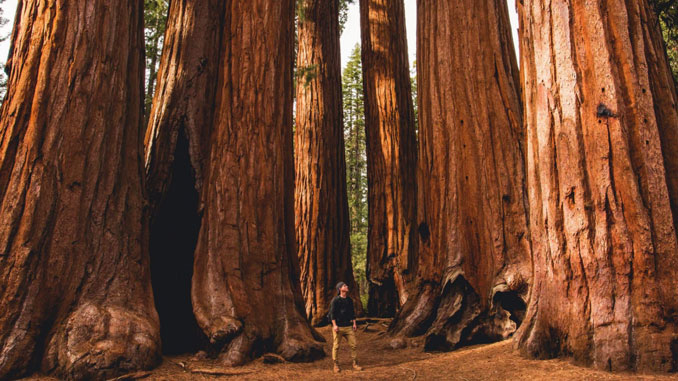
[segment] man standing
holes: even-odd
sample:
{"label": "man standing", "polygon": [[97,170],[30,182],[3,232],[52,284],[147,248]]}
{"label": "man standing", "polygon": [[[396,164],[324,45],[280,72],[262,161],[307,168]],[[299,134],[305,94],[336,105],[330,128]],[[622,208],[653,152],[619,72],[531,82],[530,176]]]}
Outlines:
{"label": "man standing", "polygon": [[340,341],[342,337],[346,338],[350,347],[353,364],[353,369],[359,371],[363,369],[357,363],[356,359],[357,355],[355,334],[354,332],[357,328],[355,317],[354,307],[352,299],[348,296],[349,288],[344,282],[339,282],[336,287],[338,291],[339,295],[334,298],[331,303],[329,315],[333,328],[333,341],[332,356],[334,364],[334,372],[337,373],[341,371],[339,367],[337,358]]}

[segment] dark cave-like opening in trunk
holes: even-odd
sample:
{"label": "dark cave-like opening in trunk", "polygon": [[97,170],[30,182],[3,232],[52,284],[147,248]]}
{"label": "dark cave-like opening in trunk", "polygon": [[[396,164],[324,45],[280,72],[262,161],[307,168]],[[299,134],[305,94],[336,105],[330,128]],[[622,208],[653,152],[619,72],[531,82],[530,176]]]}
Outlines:
{"label": "dark cave-like opening in trunk", "polygon": [[193,273],[194,254],[201,222],[201,218],[198,212],[199,197],[195,187],[195,179],[190,161],[188,140],[182,130],[177,140],[174,159],[171,172],[172,176],[169,187],[155,214],[151,224],[150,237],[151,276],[156,309],[159,315],[163,354],[176,354],[194,352],[201,347],[203,336],[193,313],[191,298],[191,281]]}
{"label": "dark cave-like opening in trunk", "polygon": [[510,291],[504,292],[497,292],[494,296],[494,304],[501,306],[505,310],[510,313],[510,319],[515,322],[517,327],[519,327],[524,319],[526,312],[527,307],[525,301],[516,292]]}

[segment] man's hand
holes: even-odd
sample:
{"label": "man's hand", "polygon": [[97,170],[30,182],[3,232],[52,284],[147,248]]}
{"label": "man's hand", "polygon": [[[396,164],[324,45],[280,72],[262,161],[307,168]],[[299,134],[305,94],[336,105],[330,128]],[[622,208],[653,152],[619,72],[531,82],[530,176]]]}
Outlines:
{"label": "man's hand", "polygon": [[336,324],[332,326],[334,327],[333,328],[334,332],[338,332],[339,328]]}
{"label": "man's hand", "polygon": [[357,329],[357,324],[355,320],[353,322],[353,330],[356,331]]}

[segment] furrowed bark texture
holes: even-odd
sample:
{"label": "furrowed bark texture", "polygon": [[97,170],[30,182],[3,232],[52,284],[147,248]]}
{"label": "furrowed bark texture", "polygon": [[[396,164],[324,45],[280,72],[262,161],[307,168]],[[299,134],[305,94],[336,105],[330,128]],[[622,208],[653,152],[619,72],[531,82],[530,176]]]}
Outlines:
{"label": "furrowed bark texture", "polygon": [[357,315],[361,315],[363,309],[360,300],[358,286],[354,279],[351,258],[348,205],[346,185],[346,168],[344,146],[338,15],[338,0],[304,0],[299,5],[302,9],[298,28],[299,44],[297,58],[297,72],[301,73],[297,79],[296,95],[295,154],[295,219],[297,250],[301,271],[300,278],[307,317],[313,325],[324,324],[331,300],[337,293],[335,286],[341,280],[349,286]]}
{"label": "furrowed bark texture", "polygon": [[518,8],[521,19],[521,57],[527,131],[527,170],[534,258],[534,284],[525,322],[517,337],[517,344],[524,353],[539,358],[566,355],[599,368],[611,370],[675,370],[678,353],[678,252],[675,229],[676,133],[678,126],[676,95],[656,22],[646,1],[545,1],[527,0]]}
{"label": "furrowed bark texture", "polygon": [[172,3],[150,128],[146,141],[146,161],[150,192],[155,197],[162,197],[168,185],[177,137],[183,128],[189,140],[189,154],[195,173],[195,185],[200,195],[201,225],[196,249],[191,294],[196,320],[222,361],[229,365],[238,365],[265,351],[277,352],[289,361],[308,361],[324,355],[305,317],[298,279],[299,273],[295,255],[293,200],[292,111],[292,73],[294,4],[292,0],[241,0],[201,2],[176,0]]}
{"label": "furrowed bark texture", "polygon": [[420,126],[419,136],[421,181],[418,208],[420,219],[417,287],[390,327],[392,333],[409,335],[426,334],[426,349],[451,349],[468,343],[503,339],[512,334],[522,319],[528,291],[531,263],[521,141],[521,112],[517,70],[511,41],[507,6],[503,0],[432,1],[418,1],[418,63]]}
{"label": "furrowed bark texture", "polygon": [[0,319],[0,379],[16,377],[41,367],[44,372],[71,379],[102,379],[135,370],[152,367],[159,361],[160,343],[158,320],[153,304],[147,254],[148,239],[144,205],[141,162],[143,109],[143,36],[142,3],[137,1],[80,0],[76,1],[28,0],[19,3],[18,17],[13,31],[8,94],[1,111],[0,136]]}
{"label": "furrowed bark texture", "polygon": [[367,259],[367,276],[370,283],[368,313],[373,316],[393,316],[408,299],[408,286],[414,275],[416,245],[416,142],[405,25],[404,5],[402,0],[360,0],[362,39],[362,52],[366,122],[369,221]]}
{"label": "furrowed bark texture", "polygon": [[222,1],[210,0],[201,2],[188,0],[171,2],[160,65],[158,72],[157,86],[145,139],[145,169],[149,199],[155,212],[171,181],[171,172],[177,140],[181,132],[189,140],[189,152],[194,173],[196,191],[202,192],[204,180],[203,169],[209,154],[209,135],[213,128],[219,64],[221,58],[220,47],[223,30],[223,20],[225,9]]}
{"label": "furrowed bark texture", "polygon": [[[199,231],[204,198],[200,197],[204,181],[204,167],[209,154],[209,134],[212,129],[220,58],[220,46],[225,8],[221,1],[174,1],[169,13],[154,98],[145,139],[145,165],[146,185],[151,205],[150,245],[151,271],[156,308],[159,314],[164,353],[178,353],[191,351],[204,344],[192,309],[191,292],[195,247]],[[182,178],[179,168],[189,168],[193,178]],[[187,147],[187,152],[181,152],[182,141]],[[183,189],[173,198],[173,189]],[[197,205],[190,203],[197,198]]]}

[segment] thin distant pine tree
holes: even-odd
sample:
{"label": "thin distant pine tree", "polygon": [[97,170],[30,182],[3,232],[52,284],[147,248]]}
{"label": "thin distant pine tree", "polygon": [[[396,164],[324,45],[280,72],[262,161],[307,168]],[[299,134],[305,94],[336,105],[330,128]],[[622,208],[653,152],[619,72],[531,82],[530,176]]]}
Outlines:
{"label": "thin distant pine tree", "polygon": [[368,287],[366,275],[367,229],[368,218],[367,197],[367,170],[364,101],[361,55],[360,45],[356,44],[343,71],[342,80],[344,115],[344,134],[346,145],[345,149],[347,172],[347,187],[350,221],[351,254],[356,282],[360,285],[361,299],[366,299]]}

